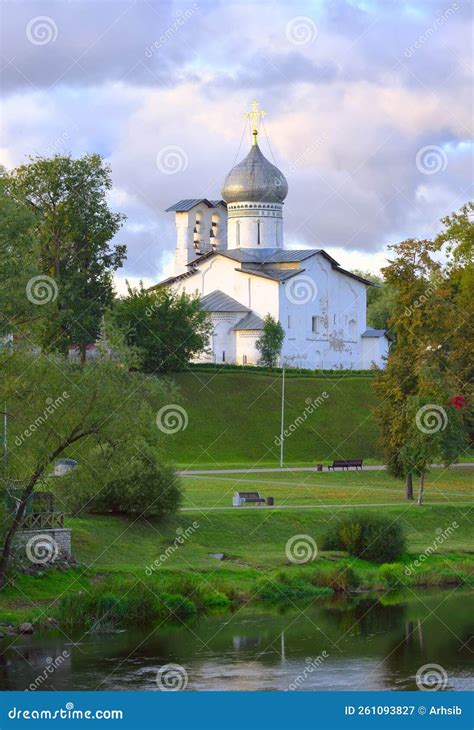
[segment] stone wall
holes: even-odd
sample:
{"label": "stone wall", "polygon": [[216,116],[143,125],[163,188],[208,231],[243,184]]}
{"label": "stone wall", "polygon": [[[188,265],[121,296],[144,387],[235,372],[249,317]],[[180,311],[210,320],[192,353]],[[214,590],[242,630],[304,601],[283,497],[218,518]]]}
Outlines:
{"label": "stone wall", "polygon": [[33,565],[42,565],[46,566],[58,560],[67,561],[72,557],[71,550],[71,530],[67,528],[56,528],[54,529],[18,530],[15,536],[13,544],[13,551],[14,560],[24,564],[29,562]]}

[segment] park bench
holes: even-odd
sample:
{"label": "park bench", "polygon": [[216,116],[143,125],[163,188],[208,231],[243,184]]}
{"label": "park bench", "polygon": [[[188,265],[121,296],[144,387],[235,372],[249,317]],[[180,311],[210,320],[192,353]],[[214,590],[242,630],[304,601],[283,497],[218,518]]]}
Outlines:
{"label": "park bench", "polygon": [[334,470],[337,468],[346,469],[348,470],[353,467],[357,469],[362,469],[363,459],[351,459],[349,460],[334,460],[332,465],[328,465],[328,470]]}
{"label": "park bench", "polygon": [[247,503],[253,503],[258,504],[265,503],[265,498],[261,496],[258,492],[234,492],[233,505],[236,506],[243,506]]}

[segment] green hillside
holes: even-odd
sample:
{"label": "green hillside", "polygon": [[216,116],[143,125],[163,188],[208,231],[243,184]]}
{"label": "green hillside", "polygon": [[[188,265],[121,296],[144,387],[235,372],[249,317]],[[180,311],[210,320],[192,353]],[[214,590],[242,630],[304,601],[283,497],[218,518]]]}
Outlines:
{"label": "green hillside", "polygon": [[[181,405],[186,409],[189,419],[187,428],[175,434],[163,435],[167,452],[176,465],[183,466],[277,465],[281,448],[275,440],[280,434],[281,400],[281,375],[230,371],[217,373],[194,370],[172,376],[179,389]],[[381,456],[377,444],[377,431],[372,412],[377,401],[372,389],[372,377],[359,375],[345,377],[336,374],[310,377],[286,377],[285,426],[292,431],[284,441],[286,465],[311,464],[320,461],[330,462],[335,458],[359,458],[380,462]]]}

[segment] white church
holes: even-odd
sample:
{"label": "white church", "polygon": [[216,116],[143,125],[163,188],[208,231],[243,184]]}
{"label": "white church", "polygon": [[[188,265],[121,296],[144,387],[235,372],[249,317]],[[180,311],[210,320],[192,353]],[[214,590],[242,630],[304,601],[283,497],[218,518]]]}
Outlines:
{"label": "white church", "polygon": [[280,361],[287,366],[314,369],[369,369],[374,364],[382,367],[391,341],[389,332],[366,327],[366,292],[370,282],[344,269],[323,249],[292,249],[285,245],[283,229],[283,205],[288,192],[287,182],[281,171],[264,157],[258,144],[259,121],[263,114],[254,100],[248,116],[251,122],[252,146],[246,157],[232,168],[224,182],[219,200],[183,199],[166,210],[175,213],[177,234],[175,261],[175,275],[159,284],[173,287],[176,291],[199,295],[204,309],[209,313],[214,327],[208,353],[200,357],[198,361],[246,365],[258,364],[259,358],[256,342],[262,333],[264,318],[268,313],[281,323],[285,333]]}

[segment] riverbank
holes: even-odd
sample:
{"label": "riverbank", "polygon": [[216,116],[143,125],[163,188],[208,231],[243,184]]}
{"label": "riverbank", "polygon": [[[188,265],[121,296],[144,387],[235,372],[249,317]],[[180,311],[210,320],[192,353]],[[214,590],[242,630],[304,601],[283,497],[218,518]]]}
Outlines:
{"label": "riverbank", "polygon": [[302,597],[315,598],[339,594],[372,591],[383,592],[415,587],[472,585],[474,571],[469,524],[472,507],[435,505],[417,509],[411,506],[387,506],[384,512],[404,524],[407,540],[407,552],[394,564],[378,565],[332,551],[318,551],[313,560],[303,564],[291,563],[286,553],[287,542],[296,535],[310,536],[318,546],[335,514],[322,510],[276,511],[254,509],[192,514],[180,513],[173,522],[166,525],[111,516],[90,516],[67,520],[73,531],[73,548],[79,567],[65,571],[40,571],[36,576],[14,574],[0,598],[0,623],[4,626],[29,621],[36,626],[49,626],[54,618],[66,628],[123,627],[137,621],[164,622],[254,601],[293,601]]}

